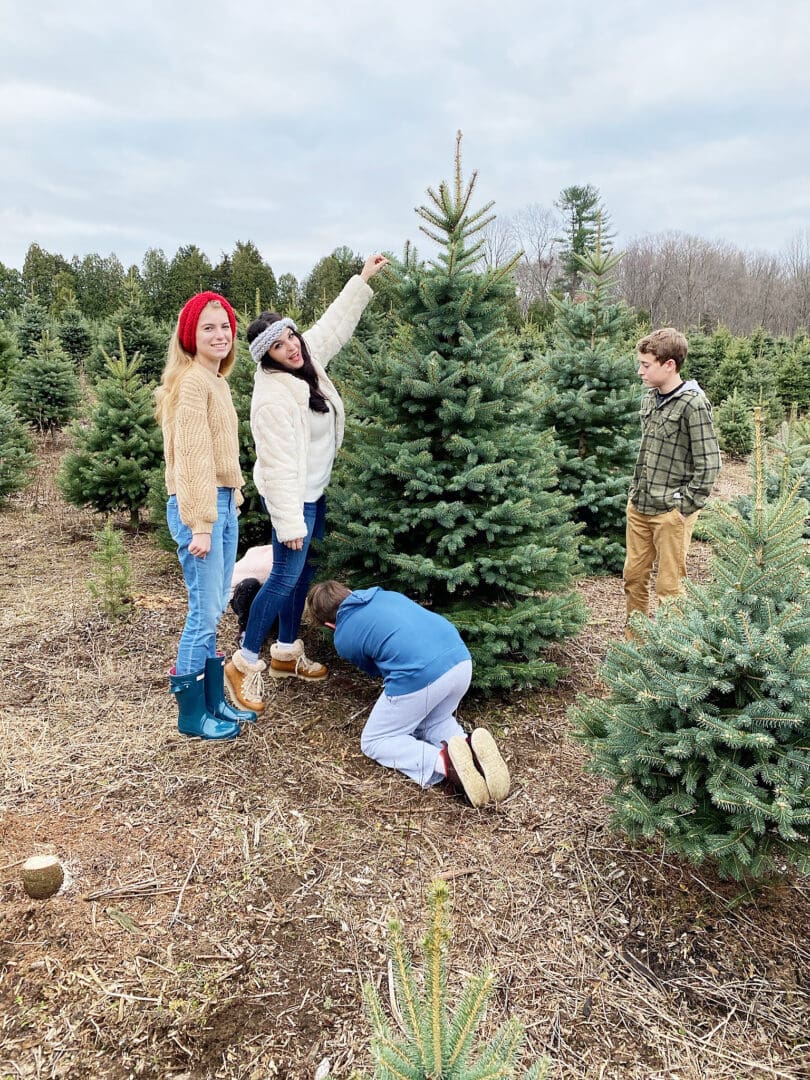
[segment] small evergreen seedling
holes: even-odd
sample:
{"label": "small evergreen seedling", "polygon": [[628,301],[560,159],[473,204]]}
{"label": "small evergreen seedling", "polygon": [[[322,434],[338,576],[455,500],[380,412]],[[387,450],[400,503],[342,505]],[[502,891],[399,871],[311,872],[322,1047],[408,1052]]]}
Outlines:
{"label": "small evergreen seedling", "polygon": [[[402,926],[396,921],[391,921],[388,948],[393,973],[398,1019],[404,1034],[398,1035],[387,1017],[379,994],[371,982],[365,983],[363,989],[365,1003],[372,1026],[371,1053],[376,1066],[374,1080],[511,1080],[514,1076],[524,1037],[522,1026],[511,1018],[484,1044],[476,1041],[476,1032],[494,988],[494,973],[487,968],[468,982],[454,1011],[448,1002],[446,953],[449,936],[449,894],[446,882],[436,881],[429,892],[430,925],[422,946],[424,961],[424,990],[420,994],[413,971],[411,956],[405,943]],[[548,1061],[543,1059],[525,1074],[525,1080],[540,1080],[547,1075]]]}
{"label": "small evergreen seedling", "polygon": [[94,578],[88,581],[88,590],[99,603],[102,610],[109,618],[122,619],[128,617],[132,600],[132,575],[130,559],[125,549],[121,535],[114,527],[110,517],[103,528],[96,536],[96,549],[92,558],[97,569]]}
{"label": "small evergreen seedling", "polygon": [[581,699],[571,713],[576,735],[592,754],[591,769],[607,777],[616,785],[610,798],[614,823],[633,837],[661,837],[667,849],[698,863],[710,858],[724,877],[758,876],[789,863],[810,872],[810,570],[803,533],[808,504],[797,496],[796,486],[770,503],[766,497],[760,414],[756,411],[756,489],[750,516],[717,503],[711,524],[715,546],[711,580],[707,586],[688,585],[685,596],[661,607],[654,622],[637,615],[632,622],[635,639],[609,649],[600,675],[609,690],[606,699]]}

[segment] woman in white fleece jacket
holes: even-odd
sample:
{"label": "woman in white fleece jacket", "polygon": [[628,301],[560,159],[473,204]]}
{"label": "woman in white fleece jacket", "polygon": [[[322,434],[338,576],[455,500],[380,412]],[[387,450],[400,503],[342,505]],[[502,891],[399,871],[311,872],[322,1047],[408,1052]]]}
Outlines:
{"label": "woman in white fleece jacket", "polygon": [[327,668],[306,658],[298,633],[306,597],[314,569],[309,557],[310,540],[323,538],[325,526],[325,492],[344,431],[344,411],[340,395],[324,371],[329,362],[350,339],[373,293],[367,282],[388,263],[382,255],[369,256],[360,274],[352,277],[320,319],[302,336],[292,320],[264,311],[248,328],[247,339],[257,368],[251,406],[251,428],[257,453],[253,479],[272,521],[273,571],[253,600],[242,646],[225,666],[225,676],[234,699],[257,712],[263,710],[263,672],[267,667],[258,654],[275,619],[279,619],[279,640],[271,646],[270,674],[275,677],[297,677],[307,680],[324,679]]}

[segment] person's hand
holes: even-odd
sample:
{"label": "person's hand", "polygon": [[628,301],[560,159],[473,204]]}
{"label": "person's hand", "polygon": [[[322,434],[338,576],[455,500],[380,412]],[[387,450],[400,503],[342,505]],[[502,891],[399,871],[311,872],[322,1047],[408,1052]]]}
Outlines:
{"label": "person's hand", "polygon": [[293,551],[298,551],[302,550],[305,537],[293,539],[291,540],[283,541],[283,544]]}
{"label": "person's hand", "polygon": [[200,558],[205,558],[209,552],[211,547],[211,533],[194,533],[188,547],[189,552],[194,556]]}
{"label": "person's hand", "polygon": [[385,266],[390,262],[386,257],[380,254],[375,254],[368,257],[360,273],[362,280],[367,282]]}

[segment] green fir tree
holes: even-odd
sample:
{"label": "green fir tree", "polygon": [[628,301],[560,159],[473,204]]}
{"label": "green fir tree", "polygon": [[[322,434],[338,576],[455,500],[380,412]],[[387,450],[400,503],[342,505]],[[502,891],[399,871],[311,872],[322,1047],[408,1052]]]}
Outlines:
{"label": "green fir tree", "polygon": [[161,434],[156,422],[151,390],[140,380],[138,354],[128,361],[123,344],[119,338],[119,356],[107,358],[107,377],[99,382],[96,389],[97,398],[86,425],[76,425],[71,431],[74,447],[64,458],[59,476],[60,489],[68,502],[80,506],[89,506],[100,512],[128,510],[132,524],[138,525],[140,508],[146,504],[149,490],[149,474],[157,466],[162,454]]}
{"label": "green fir tree", "polygon": [[713,859],[723,877],[758,876],[790,863],[810,873],[810,575],[803,532],[808,506],[792,489],[772,503],[766,498],[760,415],[757,409],[756,484],[750,517],[717,503],[713,514],[715,549],[710,582],[704,586],[688,584],[685,596],[664,606],[653,622],[639,615],[632,621],[636,638],[610,648],[599,676],[609,691],[604,699],[583,698],[571,712],[576,735],[592,754],[590,767],[615,783],[610,799],[614,823],[634,838],[661,836],[667,849],[697,863]]}
{"label": "green fir tree", "polygon": [[0,507],[9,496],[25,487],[35,466],[35,458],[33,454],[31,441],[24,427],[20,422],[12,406],[0,399]]}
{"label": "green fir tree", "polygon": [[145,382],[154,384],[159,381],[165,362],[170,335],[170,331],[161,325],[147,313],[144,304],[144,294],[139,284],[129,277],[125,286],[125,302],[102,327],[97,348],[90,355],[87,365],[88,374],[94,379],[106,378],[107,372],[107,361],[109,357],[121,359],[119,343],[122,339],[127,355],[138,353],[140,360],[140,376]]}
{"label": "green fir tree", "polygon": [[35,347],[34,354],[23,359],[13,370],[8,383],[9,396],[20,418],[41,432],[52,432],[61,428],[76,415],[82,396],[80,384],[72,362],[47,330]]}
{"label": "green fir tree", "polygon": [[16,336],[0,321],[0,392],[6,387],[18,358]]}
{"label": "green fir tree", "polygon": [[88,323],[77,306],[70,306],[64,310],[57,326],[57,333],[61,346],[79,370],[83,369],[93,349],[93,338]]}
{"label": "green fir tree", "polygon": [[546,357],[544,383],[549,393],[537,417],[542,426],[554,427],[559,452],[558,465],[560,490],[575,500],[575,518],[583,525],[579,554],[586,568],[592,573],[618,573],[624,562],[627,494],[640,440],[639,409],[641,391],[636,374],[635,356],[623,349],[625,329],[635,320],[632,312],[615,298],[616,287],[614,271],[622,256],[603,251],[598,235],[594,251],[580,258],[583,291],[576,301],[568,299],[556,303],[557,317],[551,331],[556,346]]}
{"label": "green fir tree", "polygon": [[554,680],[558,667],[540,654],[547,646],[576,632],[585,620],[583,606],[571,584],[576,562],[576,527],[571,519],[572,501],[557,490],[552,433],[537,429],[538,369],[517,354],[514,337],[504,326],[504,303],[512,293],[508,266],[477,273],[474,268],[482,244],[475,236],[488,223],[490,204],[477,212],[470,209],[476,173],[465,187],[457,145],[455,184],[428,191],[433,206],[419,208],[423,231],[441,246],[437,259],[425,266],[406,248],[397,307],[409,332],[395,335],[388,350],[358,359],[345,389],[350,415],[346,445],[330,490],[330,520],[321,567],[323,575],[346,578],[354,587],[376,585],[404,592],[448,617],[458,627],[473,655],[476,687],[485,691]]}
{"label": "green fir tree", "polygon": [[36,297],[31,297],[25,303],[20,310],[15,319],[15,326],[18,350],[20,355],[25,358],[33,354],[36,350],[37,345],[52,328],[47,309]]}
{"label": "green fir tree", "polygon": [[737,388],[727,397],[717,409],[714,418],[717,435],[720,447],[724,452],[737,457],[747,457],[753,447],[754,435],[751,408]]}
{"label": "green fir tree", "polygon": [[[374,1080],[511,1080],[515,1078],[524,1039],[523,1027],[515,1020],[509,1019],[485,1042],[478,1040],[476,1034],[494,990],[494,973],[487,968],[470,978],[453,1010],[448,1001],[447,947],[450,939],[449,916],[449,890],[445,881],[433,882],[429,892],[430,925],[422,944],[424,963],[424,989],[420,992],[401,924],[396,919],[389,923],[388,949],[393,977],[392,1011],[397,1015],[399,1031],[388,1018],[381,997],[372,982],[363,985],[364,1000],[372,1028],[371,1053],[375,1065]],[[540,1080],[548,1075],[549,1062],[541,1059],[523,1075],[526,1080]]]}

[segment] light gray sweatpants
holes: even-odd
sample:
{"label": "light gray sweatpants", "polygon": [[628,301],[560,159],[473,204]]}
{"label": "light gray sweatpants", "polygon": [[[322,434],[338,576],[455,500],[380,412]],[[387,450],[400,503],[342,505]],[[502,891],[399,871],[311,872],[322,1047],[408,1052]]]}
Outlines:
{"label": "light gray sweatpants", "polygon": [[391,697],[383,693],[376,702],[361,735],[362,752],[382,765],[397,769],[424,787],[438,783],[445,777],[435,771],[435,764],[442,742],[447,742],[454,735],[467,736],[453,715],[470,685],[472,673],[472,661],[466,660],[459,663],[424,688],[409,694]]}

